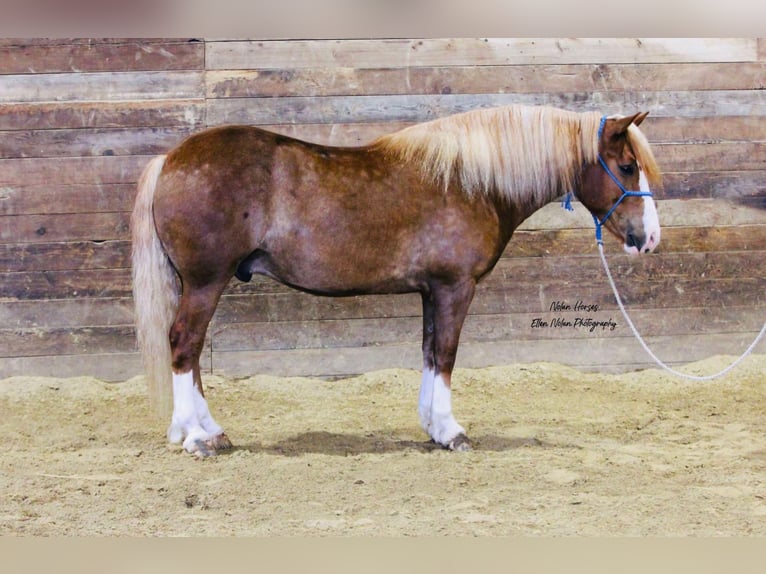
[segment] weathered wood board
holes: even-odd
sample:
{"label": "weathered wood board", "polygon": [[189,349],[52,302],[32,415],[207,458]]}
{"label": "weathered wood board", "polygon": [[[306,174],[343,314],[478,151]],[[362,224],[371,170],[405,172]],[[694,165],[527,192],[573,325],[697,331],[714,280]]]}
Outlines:
{"label": "weathered wood board", "polygon": [[[615,275],[636,323],[665,361],[675,365],[714,354],[742,352],[766,318],[766,75],[766,40],[749,38],[439,39],[227,41],[221,39],[8,39],[0,41],[0,377],[25,374],[90,375],[116,380],[140,373],[132,324],[129,221],[138,175],[150,157],[167,150],[198,129],[230,122],[255,124],[295,137],[332,145],[360,145],[407,125],[478,107],[522,102],[617,114],[647,109],[651,114],[643,126],[664,172],[664,188],[656,192],[664,236],[659,254],[639,260],[627,258],[613,241],[606,244]],[[464,367],[551,359],[589,369],[626,370],[650,365],[617,310],[597,258],[590,217],[579,204],[572,214],[552,203],[528,220],[516,234],[493,274],[480,287],[465,326],[458,361]],[[234,376],[262,372],[333,377],[385,367],[420,365],[420,303],[417,296],[318,299],[258,278],[248,285],[233,280],[222,299],[208,334],[203,361],[204,369]],[[598,304],[599,312],[555,311],[552,304]],[[578,319],[615,323],[615,327],[570,326]]]}

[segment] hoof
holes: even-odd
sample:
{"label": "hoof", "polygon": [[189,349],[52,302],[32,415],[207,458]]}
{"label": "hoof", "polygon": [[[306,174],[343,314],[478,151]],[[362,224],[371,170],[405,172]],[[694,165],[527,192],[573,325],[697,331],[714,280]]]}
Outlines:
{"label": "hoof", "polygon": [[447,447],[450,451],[464,452],[472,450],[472,447],[469,439],[465,434],[461,433],[451,440]]}
{"label": "hoof", "polygon": [[205,441],[197,439],[193,444],[189,452],[197,457],[201,458],[205,458],[213,456],[217,454],[215,449],[210,446],[210,441]]}
{"label": "hoof", "polygon": [[224,432],[206,441],[213,449],[217,451],[224,450],[230,450],[233,446],[230,440]]}
{"label": "hoof", "polygon": [[205,458],[217,455],[218,451],[223,450],[227,450],[232,448],[232,443],[224,432],[206,440],[199,439],[194,442],[192,447],[189,452],[200,458]]}

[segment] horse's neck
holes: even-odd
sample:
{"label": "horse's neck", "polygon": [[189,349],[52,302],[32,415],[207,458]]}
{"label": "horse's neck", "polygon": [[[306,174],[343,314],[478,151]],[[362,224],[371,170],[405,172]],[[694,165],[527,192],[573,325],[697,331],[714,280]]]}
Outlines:
{"label": "horse's neck", "polygon": [[518,215],[522,221],[537,211],[568,193],[576,195],[582,181],[583,158],[574,155],[568,162],[559,161],[548,165],[558,165],[560,171],[549,172],[543,175],[539,174],[523,174],[519,177],[511,177],[507,180],[510,184],[507,189],[496,188],[488,193],[498,204],[509,205]]}
{"label": "horse's neck", "polygon": [[[567,192],[567,191],[551,190],[543,194],[535,193],[534,191],[517,194],[510,203],[498,196],[498,210],[509,211],[512,218],[516,221],[516,226],[547,205],[556,201]],[[575,191],[574,189],[568,191]]]}

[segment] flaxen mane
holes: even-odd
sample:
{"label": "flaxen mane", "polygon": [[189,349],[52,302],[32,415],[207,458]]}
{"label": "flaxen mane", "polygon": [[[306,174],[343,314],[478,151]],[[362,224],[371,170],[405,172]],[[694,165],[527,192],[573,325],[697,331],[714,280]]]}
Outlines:
{"label": "flaxen mane", "polygon": [[629,126],[627,135],[629,144],[635,155],[638,163],[646,176],[651,188],[656,191],[661,189],[662,185],[661,173],[649,144],[644,134],[634,125]]}
{"label": "flaxen mane", "polygon": [[[416,125],[379,138],[372,144],[406,161],[420,161],[424,176],[445,186],[456,176],[467,194],[498,194],[513,203],[522,202],[540,205],[575,188],[583,163],[596,163],[598,153],[598,131],[601,115],[594,112],[578,113],[547,107],[532,107],[515,105],[467,112]],[[650,182],[656,182],[659,178],[657,167],[645,137],[632,125],[628,136],[632,147]]]}

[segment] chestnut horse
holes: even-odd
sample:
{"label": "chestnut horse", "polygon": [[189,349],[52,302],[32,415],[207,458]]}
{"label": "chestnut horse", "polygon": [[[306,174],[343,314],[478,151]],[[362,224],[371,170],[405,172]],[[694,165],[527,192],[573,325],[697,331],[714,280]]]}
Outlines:
{"label": "chestnut horse", "polygon": [[491,271],[519,224],[545,204],[571,191],[605,228],[622,240],[628,253],[652,252],[660,240],[660,226],[649,186],[659,183],[659,172],[644,135],[636,128],[647,114],[604,117],[596,113],[578,113],[544,107],[507,106],[468,112],[409,127],[359,147],[326,147],[247,126],[216,126],[191,136],[165,155],[152,159],[142,175],[132,219],[134,293],[138,339],[147,367],[151,398],[169,413],[172,389],[172,416],[167,438],[195,454],[206,457],[232,445],[211,415],[203,393],[199,362],[207,328],[222,293],[232,276],[247,282],[253,274],[263,274],[294,288],[317,295],[338,296],[418,292],[423,300],[423,374],[417,409],[421,425],[435,443],[454,450],[468,450],[470,442],[452,414],[450,382],[461,328],[478,282]]}

